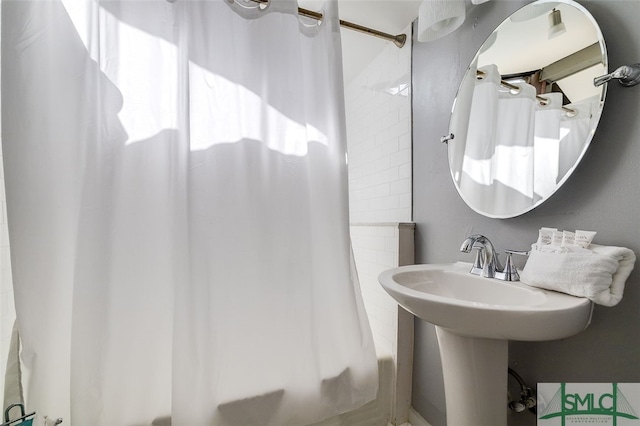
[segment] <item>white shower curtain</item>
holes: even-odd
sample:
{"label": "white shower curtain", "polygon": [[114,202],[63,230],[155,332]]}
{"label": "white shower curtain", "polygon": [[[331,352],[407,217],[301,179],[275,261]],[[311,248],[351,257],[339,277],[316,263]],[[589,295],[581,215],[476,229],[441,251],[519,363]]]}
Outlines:
{"label": "white shower curtain", "polygon": [[62,417],[71,426],[209,425],[222,426],[270,426],[305,425],[364,404],[376,395],[377,377],[375,353],[350,255],[339,29],[335,2],[325,3],[323,24],[300,21],[296,2],[275,0],[265,9],[224,0],[194,1],[2,0],[2,136],[17,314],[23,345],[27,409],[52,417]]}
{"label": "white shower curtain", "polygon": [[534,189],[536,200],[545,199],[555,192],[557,186],[559,157],[560,125],[563,114],[562,106],[563,104],[563,94],[559,92],[555,93],[548,93],[543,96],[547,99],[547,104],[537,103],[535,115],[535,124],[534,147],[535,154],[534,165]]}

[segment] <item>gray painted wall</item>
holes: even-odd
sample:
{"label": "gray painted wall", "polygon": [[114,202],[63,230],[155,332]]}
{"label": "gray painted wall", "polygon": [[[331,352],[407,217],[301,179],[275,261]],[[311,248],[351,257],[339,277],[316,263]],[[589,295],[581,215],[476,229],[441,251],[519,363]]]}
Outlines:
{"label": "gray painted wall", "polygon": [[[413,54],[413,109],[414,219],[416,223],[416,263],[434,263],[473,259],[457,250],[466,235],[477,232],[488,236],[498,248],[526,249],[537,237],[537,231],[541,226],[599,231],[594,242],[599,244],[625,246],[640,254],[640,86],[625,88],[614,82],[609,85],[603,116],[591,146],[583,161],[566,184],[543,205],[521,217],[500,220],[482,217],[465,205],[458,195],[449,174],[446,147],[438,139],[448,133],[449,112],[462,76],[478,48],[490,33],[501,21],[529,1],[492,1],[468,8],[465,25],[451,35],[431,43],[414,43]],[[628,280],[624,298],[618,306],[611,308],[596,306],[592,323],[585,332],[564,340],[538,343],[510,342],[510,363],[531,386],[539,382],[640,382],[640,264]],[[414,366],[413,407],[434,426],[446,425],[443,384],[438,347],[433,326],[416,318]],[[640,0],[580,1],[592,14],[601,26],[608,47],[610,71],[623,64],[640,62]],[[510,416],[510,425],[535,425],[535,416],[528,413]]]}

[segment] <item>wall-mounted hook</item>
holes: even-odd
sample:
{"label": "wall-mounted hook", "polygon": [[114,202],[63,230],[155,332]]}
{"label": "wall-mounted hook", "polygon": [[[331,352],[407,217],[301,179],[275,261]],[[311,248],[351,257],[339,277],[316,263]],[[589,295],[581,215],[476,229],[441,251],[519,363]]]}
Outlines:
{"label": "wall-mounted hook", "polygon": [[635,64],[631,65],[625,65],[618,68],[612,73],[601,76],[594,78],[594,86],[598,87],[599,86],[613,79],[618,79],[619,83],[625,86],[633,86],[640,83],[640,64]]}

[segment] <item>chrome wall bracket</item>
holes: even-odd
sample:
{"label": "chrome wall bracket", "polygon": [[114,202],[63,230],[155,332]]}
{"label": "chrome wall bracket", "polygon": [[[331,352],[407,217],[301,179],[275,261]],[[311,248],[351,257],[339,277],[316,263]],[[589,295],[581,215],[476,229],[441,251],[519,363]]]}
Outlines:
{"label": "chrome wall bracket", "polygon": [[442,136],[440,139],[441,143],[448,143],[449,141],[454,139],[455,137],[453,133],[451,133],[445,136]]}
{"label": "chrome wall bracket", "polygon": [[625,65],[618,68],[612,73],[601,76],[594,78],[594,86],[598,87],[599,86],[613,79],[617,79],[621,85],[628,87],[636,85],[640,83],[640,63],[630,65]]}

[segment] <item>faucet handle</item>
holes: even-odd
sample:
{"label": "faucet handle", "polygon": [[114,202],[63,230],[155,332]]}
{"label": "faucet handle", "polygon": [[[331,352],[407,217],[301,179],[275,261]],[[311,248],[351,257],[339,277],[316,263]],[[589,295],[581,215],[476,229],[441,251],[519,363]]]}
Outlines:
{"label": "faucet handle", "polygon": [[517,269],[513,263],[512,255],[520,255],[525,256],[529,255],[529,251],[505,250],[506,256],[505,266],[502,272],[501,276],[503,280],[508,281],[519,281],[520,279]]}
{"label": "faucet handle", "polygon": [[476,250],[475,257],[472,268],[470,274],[481,275],[484,265],[484,247],[478,245],[474,245],[472,249]]}

